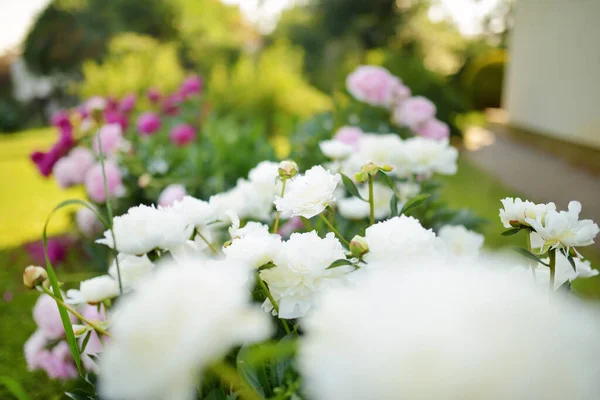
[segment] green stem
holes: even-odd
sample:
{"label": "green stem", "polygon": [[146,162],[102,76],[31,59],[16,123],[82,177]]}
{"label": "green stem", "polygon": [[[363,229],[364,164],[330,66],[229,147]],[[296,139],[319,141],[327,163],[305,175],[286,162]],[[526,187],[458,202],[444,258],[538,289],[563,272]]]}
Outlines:
{"label": "green stem", "polygon": [[216,375],[220,380],[229,385],[239,394],[241,399],[246,400],[262,400],[258,395],[250,386],[238,373],[236,369],[222,361],[220,361],[213,364],[209,367],[209,371]]}
{"label": "green stem", "polygon": [[554,291],[555,280],[556,264],[556,249],[553,249],[549,250],[549,259],[550,277],[549,288],[551,295]]}
{"label": "green stem", "polygon": [[108,218],[109,222],[109,228],[113,241],[113,249],[115,254],[114,258],[117,271],[117,275],[119,287],[120,294],[123,295],[123,288],[120,269],[116,239],[114,232],[113,225],[113,216],[112,207],[110,201],[110,197],[108,189],[105,169],[104,156],[102,148],[101,139],[101,135],[97,133],[98,141],[98,151],[100,159],[101,166],[103,178],[103,184],[105,195],[105,200],[107,211]]}
{"label": "green stem", "polygon": [[42,285],[42,288],[44,292],[55,300],[59,304],[66,309],[76,317],[87,324],[100,334],[111,338],[111,334],[102,328],[96,325],[94,322],[90,321],[81,314],[75,310],[69,305],[57,297],[48,289]]}
{"label": "green stem", "polygon": [[335,234],[340,240],[343,243],[348,247],[349,247],[349,242],[345,239],[343,237],[335,228],[327,218],[321,213],[322,214],[319,214],[320,217],[326,224]]}
{"label": "green stem", "polygon": [[374,179],[372,175],[368,175],[368,186],[369,196],[370,216],[370,225],[374,225],[374,202],[373,187],[373,183]]}
{"label": "green stem", "polygon": [[200,231],[201,230],[196,229],[196,233],[207,245],[213,252],[216,256],[217,255],[219,254],[217,249],[212,245]]}
{"label": "green stem", "polygon": [[265,283],[261,278],[259,274],[257,272],[257,279],[259,284],[261,288],[265,293],[267,297],[273,306],[278,315],[278,317],[282,323],[283,326],[287,334],[291,332],[289,327],[286,321],[283,319],[279,317],[279,307]]}
{"label": "green stem", "polygon": [[[278,230],[279,222],[281,216],[281,212],[279,211],[277,211],[275,220],[273,228],[273,233],[276,234],[277,234]],[[287,180],[288,179],[284,177],[283,179],[282,177],[282,184],[281,197],[283,198],[285,191],[286,184]]]}
{"label": "green stem", "polygon": [[[531,232],[526,231],[527,243],[527,247],[530,252],[532,252],[531,237]],[[537,263],[530,261],[530,265],[534,281],[536,280],[536,275],[535,270]]]}

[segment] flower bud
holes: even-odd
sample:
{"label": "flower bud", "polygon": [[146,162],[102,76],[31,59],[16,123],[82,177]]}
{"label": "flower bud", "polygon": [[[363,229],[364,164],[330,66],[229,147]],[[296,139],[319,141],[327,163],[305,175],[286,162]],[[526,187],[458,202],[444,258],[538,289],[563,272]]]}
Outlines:
{"label": "flower bud", "polygon": [[363,183],[367,181],[367,174],[364,172],[359,172],[354,175],[354,180],[358,183]]}
{"label": "flower bud", "polygon": [[393,167],[389,165],[386,164],[380,167],[380,169],[381,171],[386,172],[391,172],[393,169]]}
{"label": "flower bud", "polygon": [[369,250],[368,244],[365,238],[358,235],[355,235],[350,242],[349,246],[351,254],[354,256],[359,257],[359,258],[368,252]]}
{"label": "flower bud", "polygon": [[138,178],[138,185],[140,188],[144,188],[148,186],[149,185],[151,180],[151,176],[148,174],[144,174]]}
{"label": "flower bud", "polygon": [[521,225],[519,221],[515,220],[511,220],[510,222],[509,220],[509,224],[513,227],[521,227]]}
{"label": "flower bud", "polygon": [[371,176],[375,176],[379,170],[381,168],[374,163],[369,161],[370,162],[365,163],[361,168],[361,172],[363,172]]}
{"label": "flower bud", "polygon": [[48,278],[47,273],[45,269],[39,266],[28,266],[25,270],[23,274],[23,280],[24,284],[28,289],[32,289],[39,285],[43,284]]}
{"label": "flower bud", "polygon": [[285,160],[281,162],[280,163],[278,169],[279,175],[281,178],[286,179],[294,177],[297,173],[298,168],[297,164],[293,161],[289,160]]}

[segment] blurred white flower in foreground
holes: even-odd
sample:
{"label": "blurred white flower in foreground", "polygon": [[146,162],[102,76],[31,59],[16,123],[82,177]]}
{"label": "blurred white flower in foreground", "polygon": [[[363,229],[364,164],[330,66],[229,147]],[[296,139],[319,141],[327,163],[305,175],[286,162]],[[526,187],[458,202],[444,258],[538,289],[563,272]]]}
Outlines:
{"label": "blurred white flower in foreground", "polygon": [[118,282],[119,278],[119,270],[122,285],[124,290],[129,290],[133,288],[149,273],[153,270],[155,266],[150,260],[147,255],[139,256],[124,254],[118,254],[119,268],[118,271],[116,261],[113,261],[108,272],[110,276],[114,278],[114,280]]}
{"label": "blurred white flower in foreground", "polygon": [[222,357],[234,346],[267,338],[271,331],[270,319],[257,307],[251,305],[247,287],[240,281],[241,269],[212,262],[204,265],[189,262],[185,265],[179,266],[170,264],[162,265],[154,276],[140,284],[135,293],[121,300],[114,312],[112,320],[112,338],[107,344],[100,360],[99,394],[105,399],[161,399],[180,400],[193,398],[202,370],[212,362]]}
{"label": "blurred white flower in foreground", "polygon": [[311,218],[319,214],[329,205],[335,201],[334,193],[337,186],[341,179],[340,174],[333,174],[321,166],[315,166],[308,170],[302,175],[295,177],[287,183],[286,189],[283,197],[276,196],[274,203],[278,211],[282,212],[282,216],[286,218],[294,216],[301,216],[307,218]]}
{"label": "blurred white flower in foreground", "polygon": [[[560,253],[556,253],[556,268],[554,286],[555,290],[561,287],[564,283],[573,281],[579,278],[591,278],[597,276],[600,272],[596,269],[592,268],[590,261],[578,258],[574,258],[575,270],[565,256]],[[550,271],[548,267],[538,263],[534,267],[532,272],[531,265],[518,265],[510,271],[517,273],[523,278],[527,280],[532,280],[543,288],[547,288],[550,280]],[[549,263],[549,258],[541,260],[546,263]]]}
{"label": "blurred white flower in foreground", "polygon": [[[122,253],[137,255],[142,255],[155,249],[167,250],[183,243],[190,238],[193,228],[185,217],[169,208],[162,208],[158,209],[150,206],[141,205],[129,209],[126,214],[113,218],[113,228],[117,245],[117,250]],[[114,248],[113,238],[110,229],[104,232],[104,237],[95,242]]]}
{"label": "blurred white flower in foreground", "polygon": [[316,400],[345,399],[401,399],[444,400],[473,399],[499,400],[514,399],[565,399],[588,400],[597,399],[600,392],[600,345],[597,340],[600,324],[598,310],[578,301],[567,302],[558,297],[549,302],[547,293],[506,272],[494,271],[481,265],[461,266],[433,262],[404,270],[395,268],[372,272],[355,289],[333,289],[324,294],[313,313],[304,322],[305,335],[301,343],[299,363],[308,393]]}
{"label": "blurred white flower in foreground", "polygon": [[[343,285],[347,274],[352,271],[353,267],[344,266],[327,269],[333,262],[339,259],[345,259],[345,253],[343,247],[333,233],[329,233],[325,238],[320,238],[315,231],[305,233],[293,233],[288,241],[281,244],[279,253],[275,256],[274,263],[276,267],[261,271],[260,276],[268,285],[271,292],[279,307],[279,317],[289,319],[305,316],[312,307],[312,300],[315,293],[334,286]],[[269,311],[274,308],[268,298],[264,303],[264,307]]]}
{"label": "blurred white flower in foreground", "polygon": [[439,230],[438,237],[443,240],[446,245],[448,252],[456,256],[473,257],[478,256],[479,252],[483,245],[484,241],[484,236],[478,233],[471,231],[460,225],[454,226],[450,225],[446,225]]}

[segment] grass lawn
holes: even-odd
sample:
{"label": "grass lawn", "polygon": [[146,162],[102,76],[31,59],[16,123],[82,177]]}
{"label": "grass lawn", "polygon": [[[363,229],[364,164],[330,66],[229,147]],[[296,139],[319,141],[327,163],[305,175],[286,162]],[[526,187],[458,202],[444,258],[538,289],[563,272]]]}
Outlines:
{"label": "grass lawn", "polygon": [[[30,151],[36,148],[45,149],[55,140],[51,130],[45,129],[6,137],[0,137],[0,177],[7,186],[0,201],[0,247],[16,246],[24,241],[39,239],[44,221],[52,208],[62,200],[82,195],[80,190],[65,191],[58,188],[54,182],[40,177],[27,157]],[[23,354],[23,343],[35,329],[31,309],[37,298],[37,294],[28,292],[22,287],[21,276],[24,267],[30,262],[27,255],[18,249],[0,251],[0,294],[10,296],[0,300],[0,313],[2,320],[0,327],[0,377],[7,376],[20,382],[29,395],[36,399],[62,399],[62,393],[69,385],[51,381],[41,371],[34,374],[27,371]],[[518,195],[504,186],[484,172],[461,160],[458,174],[444,179],[443,196],[453,207],[471,209],[490,222],[485,226],[486,246],[493,248],[508,246],[523,246],[523,235],[503,237],[499,234],[504,230],[497,217],[501,198]],[[574,289],[587,296],[600,298],[600,278],[594,278],[575,283]],[[53,232],[58,233],[68,228],[67,213],[56,215],[52,224]],[[61,276],[61,269],[75,270],[79,268],[77,259],[72,259],[57,271]],[[0,384],[0,400],[13,398]],[[595,266],[600,265],[598,254],[587,254]]]}

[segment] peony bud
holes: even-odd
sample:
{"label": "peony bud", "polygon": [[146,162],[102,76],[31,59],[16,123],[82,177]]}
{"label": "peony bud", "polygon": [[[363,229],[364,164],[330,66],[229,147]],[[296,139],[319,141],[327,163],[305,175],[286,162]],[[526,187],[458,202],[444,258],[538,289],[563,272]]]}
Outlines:
{"label": "peony bud", "polygon": [[386,165],[381,166],[380,169],[381,171],[386,172],[391,172],[393,169],[393,167],[389,165],[386,164]]}
{"label": "peony bud", "polygon": [[370,162],[365,163],[361,168],[361,172],[363,172],[371,176],[375,176],[379,171],[380,167],[378,166],[374,163],[369,161]]}
{"label": "peony bud", "polygon": [[32,289],[39,285],[44,283],[48,278],[47,271],[43,268],[39,266],[28,266],[25,270],[23,274],[23,280],[24,284],[28,289]]}
{"label": "peony bud", "polygon": [[293,161],[289,160],[285,160],[281,162],[280,163],[278,169],[279,175],[281,178],[286,179],[294,177],[297,173],[298,168],[297,164]]}
{"label": "peony bud", "polygon": [[367,242],[365,238],[358,235],[355,235],[350,242],[349,247],[352,254],[354,256],[359,258],[368,252],[369,252],[369,247]]}
{"label": "peony bud", "polygon": [[366,173],[361,171],[361,172],[356,173],[354,176],[354,180],[358,183],[363,183],[367,181],[367,175]]}

